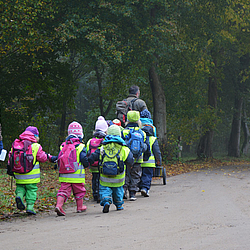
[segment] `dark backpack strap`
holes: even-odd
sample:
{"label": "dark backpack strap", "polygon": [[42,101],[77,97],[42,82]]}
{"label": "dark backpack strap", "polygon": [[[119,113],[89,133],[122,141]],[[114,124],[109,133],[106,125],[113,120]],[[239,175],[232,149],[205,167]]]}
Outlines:
{"label": "dark backpack strap", "polygon": [[135,99],[131,100],[132,108],[133,111],[134,109],[134,102],[139,98],[133,98]]}

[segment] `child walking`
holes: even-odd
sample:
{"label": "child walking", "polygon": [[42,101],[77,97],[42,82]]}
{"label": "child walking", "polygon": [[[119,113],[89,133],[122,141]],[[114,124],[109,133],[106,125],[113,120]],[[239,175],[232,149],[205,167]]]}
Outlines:
{"label": "child walking", "polygon": [[155,132],[153,127],[145,125],[142,129],[146,134],[148,143],[149,143],[150,151],[149,155],[145,153],[143,156],[143,163],[141,164],[142,170],[142,174],[140,183],[141,195],[145,197],[149,197],[149,191],[151,186],[151,182],[153,175],[154,168],[157,166],[161,166],[161,160],[162,162],[161,154],[157,138],[155,136]]}
{"label": "child walking", "polygon": [[[57,194],[57,202],[55,210],[58,216],[65,216],[66,214],[62,207],[64,203],[70,196],[72,190],[76,201],[77,209],[78,213],[86,211],[87,207],[83,205],[83,198],[86,194],[85,183],[85,171],[84,167],[88,167],[88,159],[87,159],[85,146],[82,141],[83,139],[83,132],[82,127],[79,123],[74,121],[68,125],[68,136],[65,141],[60,147],[60,151],[58,156],[59,176],[59,182],[61,182],[61,186]],[[74,169],[72,169],[71,163],[70,166],[65,165],[72,160],[73,162]],[[69,150],[70,146],[74,149]],[[74,152],[75,154],[75,160],[74,157]]]}
{"label": "child walking", "polygon": [[99,161],[100,165],[100,185],[99,192],[101,201],[100,204],[103,208],[103,213],[108,213],[111,204],[113,203],[116,207],[117,210],[123,210],[123,197],[124,193],[123,186],[125,182],[125,178],[126,166],[129,167],[133,164],[133,156],[129,149],[126,145],[125,141],[121,137],[121,132],[119,126],[115,125],[111,125],[107,131],[107,135],[103,142],[103,146],[95,151],[88,159],[91,165],[97,160]]}
{"label": "child walking", "polygon": [[[40,182],[40,169],[39,162],[46,162],[47,160],[51,160],[52,156],[49,155],[44,152],[41,145],[38,143],[39,139],[39,132],[37,128],[29,125],[23,133],[19,135],[19,139],[15,140],[11,149],[9,153],[9,158],[8,165],[14,172],[14,177],[16,180],[16,189],[15,191],[17,208],[21,210],[25,210],[25,207],[27,213],[31,215],[35,215],[34,205],[37,198],[37,192],[38,188],[36,184]],[[23,160],[25,156],[21,156],[17,149],[15,150],[16,145],[21,148],[23,144],[26,145],[26,150],[30,149],[30,154],[29,156],[31,160],[31,166],[29,170],[25,165],[25,170],[21,171],[23,169],[24,161],[26,165],[26,160]],[[26,207],[24,201],[24,197],[26,201]]]}
{"label": "child walking", "polygon": [[[86,147],[88,156],[96,150],[101,147],[101,144],[104,139],[105,138],[108,127],[108,125],[103,116],[99,116],[97,121],[96,122],[95,126],[95,130],[93,133],[93,138],[88,141]],[[100,202],[99,191],[99,176],[100,178],[98,166],[98,161],[95,161],[94,163],[90,165],[90,171],[92,174],[92,192],[94,200],[95,201]]]}
{"label": "child walking", "polygon": [[130,134],[131,131],[133,131],[141,134],[142,139],[143,143],[141,145],[140,143],[141,150],[141,154],[138,159],[135,158],[133,164],[131,168],[127,168],[125,185],[124,186],[124,199],[127,199],[127,190],[129,191],[129,195],[130,201],[136,201],[137,199],[135,196],[137,191],[139,191],[139,187],[138,187],[141,177],[142,172],[141,167],[141,163],[143,163],[143,158],[142,153],[146,152],[147,146],[145,142],[146,140],[146,134],[140,129],[141,127],[140,114],[138,111],[129,111],[127,114],[127,122],[126,126],[122,131],[121,136],[127,143],[127,138]]}

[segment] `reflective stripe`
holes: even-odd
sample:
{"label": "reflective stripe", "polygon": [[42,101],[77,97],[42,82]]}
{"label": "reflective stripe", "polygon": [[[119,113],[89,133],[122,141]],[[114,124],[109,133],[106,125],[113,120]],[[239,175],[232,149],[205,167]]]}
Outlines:
{"label": "reflective stripe", "polygon": [[17,175],[15,173],[15,178],[18,180],[22,180],[33,179],[40,178],[40,173],[38,174],[29,175],[25,174]]}
{"label": "reflective stripe", "polygon": [[100,181],[102,181],[108,183],[121,183],[125,181],[125,177],[124,177],[120,179],[108,178],[109,177],[100,176]]}
{"label": "reflective stripe", "polygon": [[40,165],[39,167],[39,164],[37,164],[33,167],[33,171],[35,169],[39,169]]}
{"label": "reflective stripe", "polygon": [[59,174],[59,177],[64,178],[73,178],[71,179],[85,178],[85,173],[81,174],[76,174],[72,173],[74,174]]}

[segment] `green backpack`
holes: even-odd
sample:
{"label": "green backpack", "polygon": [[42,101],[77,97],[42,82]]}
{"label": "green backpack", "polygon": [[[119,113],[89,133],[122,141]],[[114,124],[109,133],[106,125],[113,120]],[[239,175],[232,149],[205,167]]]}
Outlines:
{"label": "green backpack", "polygon": [[117,147],[113,147],[113,145],[111,144],[107,144],[103,146],[102,146],[100,150],[102,156],[99,168],[101,174],[110,176],[114,176],[123,173],[124,169],[124,164],[122,160],[120,160],[120,156],[119,154],[122,147],[120,147],[120,149]]}

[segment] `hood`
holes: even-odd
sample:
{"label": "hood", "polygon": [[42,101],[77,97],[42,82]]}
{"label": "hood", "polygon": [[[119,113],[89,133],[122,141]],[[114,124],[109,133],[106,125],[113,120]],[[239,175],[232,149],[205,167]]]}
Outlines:
{"label": "hood", "polygon": [[82,141],[82,139],[76,136],[71,134],[71,135],[68,136],[65,141],[71,140],[73,143],[81,143]]}
{"label": "hood", "polygon": [[104,140],[103,143],[103,145],[113,142],[126,146],[126,144],[124,140],[119,136],[115,135],[107,135]]}
{"label": "hood", "polygon": [[27,140],[33,142],[37,142],[37,141],[33,133],[29,131],[24,131],[23,133],[19,135],[19,139],[22,140]]}
{"label": "hood", "polygon": [[149,118],[140,118],[142,125],[147,124],[152,124],[153,126],[153,120]]}
{"label": "hood", "polygon": [[142,130],[146,133],[147,136],[154,136],[154,131],[153,127],[149,126],[143,126]]}

